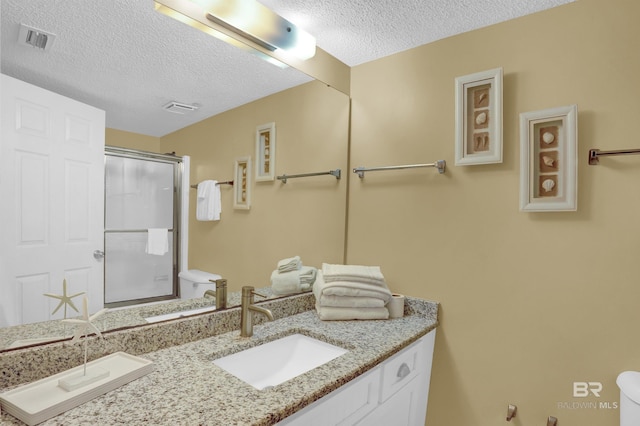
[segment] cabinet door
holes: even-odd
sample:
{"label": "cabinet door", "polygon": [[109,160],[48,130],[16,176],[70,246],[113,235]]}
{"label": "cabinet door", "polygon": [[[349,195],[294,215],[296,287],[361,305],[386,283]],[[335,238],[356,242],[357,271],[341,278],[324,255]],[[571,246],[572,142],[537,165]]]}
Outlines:
{"label": "cabinet door", "polygon": [[405,385],[396,393],[361,420],[356,424],[360,426],[424,426],[424,418],[421,414],[424,408],[426,401],[421,401],[421,384],[422,376],[418,376]]}
{"label": "cabinet door", "polygon": [[282,421],[278,425],[323,426],[336,425],[387,426],[423,426],[425,421],[435,335],[435,329],[416,342],[365,374]]}
{"label": "cabinet door", "polygon": [[376,407],[378,403],[381,369],[377,367],[369,372],[325,396],[311,405],[283,420],[278,425],[323,426],[336,425],[352,425]]}
{"label": "cabinet door", "polygon": [[404,349],[383,363],[381,394],[380,402],[383,403],[390,397],[401,389],[413,379],[425,371],[426,366],[425,359],[426,358],[425,349],[424,338]]}

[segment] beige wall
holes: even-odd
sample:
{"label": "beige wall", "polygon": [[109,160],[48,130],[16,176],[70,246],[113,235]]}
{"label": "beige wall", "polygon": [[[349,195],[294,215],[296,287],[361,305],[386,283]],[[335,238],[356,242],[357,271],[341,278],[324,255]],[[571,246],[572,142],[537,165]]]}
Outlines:
{"label": "beige wall", "polygon": [[[637,267],[640,250],[640,157],[605,157],[599,166],[587,166],[588,149],[640,148],[637,125],[640,114],[640,32],[637,22],[640,12],[640,3],[634,0],[582,0],[562,7],[437,42],[352,69],[352,165],[390,165],[448,160],[447,173],[439,176],[433,169],[367,174],[364,180],[352,178],[349,200],[347,262],[381,265],[393,291],[441,302],[441,325],[437,337],[427,425],[477,426],[504,424],[508,402],[519,405],[517,425],[544,425],[548,416],[554,414],[562,425],[618,425],[618,409],[570,409],[558,407],[558,403],[620,401],[614,378],[624,369],[640,369],[640,276]],[[519,213],[519,113],[576,103],[579,109],[579,188],[577,212],[547,213]],[[504,68],[504,163],[495,165],[454,167],[454,78],[500,66]],[[600,381],[604,387],[600,398],[572,398],[573,381]]]}
{"label": "beige wall", "polygon": [[146,151],[155,152],[160,152],[160,138],[115,129],[107,128],[105,136],[105,144],[108,146],[112,146]]}
{"label": "beige wall", "polygon": [[[190,267],[213,271],[229,277],[232,290],[244,285],[268,285],[268,276],[278,259],[300,253],[306,264],[343,261],[344,202],[350,178],[346,262],[380,265],[393,291],[441,302],[441,323],[437,340],[427,425],[490,426],[504,422],[508,402],[520,406],[516,425],[545,424],[548,415],[555,415],[563,425],[617,426],[619,410],[602,408],[598,405],[620,401],[614,378],[624,369],[640,369],[640,344],[634,332],[640,321],[640,286],[636,265],[640,244],[639,156],[604,158],[599,166],[587,166],[589,148],[614,149],[640,146],[634,126],[639,117],[640,33],[636,24],[640,6],[635,0],[580,0],[575,3],[417,48],[352,69],[351,159],[348,165],[347,119],[349,106],[346,97],[318,83],[300,86],[209,119],[160,139],[157,151],[192,156],[191,181],[232,179],[234,157],[249,155],[255,160],[255,126],[274,120],[277,124],[277,174],[288,174],[342,168],[344,178],[338,183],[329,177],[252,183],[252,207],[249,212],[232,209],[232,188],[222,188],[223,210],[221,222],[195,222],[195,194],[191,194]],[[579,211],[556,213],[519,213],[519,113],[576,103],[579,109]],[[500,165],[454,167],[454,77],[502,66],[504,70],[504,162]],[[362,181],[350,172],[350,167],[432,162],[439,158],[449,161],[446,175],[427,169],[369,173]],[[603,382],[601,397],[573,398],[571,389],[575,381]],[[596,404],[596,408],[562,408],[575,402]],[[153,149],[111,142],[108,131],[106,143],[140,149]]]}
{"label": "beige wall", "polygon": [[[344,241],[347,182],[330,176],[321,176],[301,179],[291,179],[285,184],[277,180],[264,182],[251,181],[251,210],[233,210],[233,187],[221,186],[222,213],[220,222],[200,222],[195,220],[196,192],[191,189],[189,244],[189,268],[219,273],[229,280],[229,290],[238,291],[243,285],[270,286],[269,277],[279,259],[300,255],[305,265],[320,266],[323,261],[339,263],[344,260]],[[161,150],[191,156],[191,184],[208,179],[224,181],[233,179],[235,157],[251,156],[253,162],[252,175],[255,176],[255,134],[257,126],[271,122],[276,122],[276,174],[295,174],[325,171],[340,168],[347,175],[349,100],[347,96],[320,83],[312,82],[279,93],[218,115],[161,138]]]}

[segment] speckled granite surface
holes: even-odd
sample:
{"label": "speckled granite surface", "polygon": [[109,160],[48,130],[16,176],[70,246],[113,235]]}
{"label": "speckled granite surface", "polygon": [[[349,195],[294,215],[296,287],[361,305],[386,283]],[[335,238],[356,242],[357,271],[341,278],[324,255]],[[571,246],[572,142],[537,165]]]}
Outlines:
{"label": "speckled granite surface", "polygon": [[[126,424],[183,425],[272,425],[358,376],[413,342],[436,326],[438,307],[436,303],[408,298],[404,318],[382,321],[320,321],[312,308],[306,309],[313,301],[313,296],[306,295],[268,303],[277,319],[255,327],[253,338],[241,338],[234,323],[239,320],[239,308],[132,330],[138,337],[130,339],[131,346],[153,348],[152,340],[157,336],[157,327],[168,333],[188,333],[187,329],[199,327],[193,321],[199,319],[218,322],[220,334],[172,347],[144,352],[133,350],[126,343],[119,350],[142,355],[156,363],[156,371],[43,423],[47,425],[97,424],[104,425]],[[213,359],[295,332],[306,334],[347,348],[350,352],[318,368],[268,390],[258,391],[211,363]],[[59,351],[50,351],[50,362],[62,371],[60,359],[64,357]],[[2,424],[22,424],[4,412],[1,418]],[[302,313],[287,315],[296,310]]]}
{"label": "speckled granite surface", "polygon": [[[169,321],[138,326],[130,329],[110,331],[103,333],[104,339],[90,337],[88,361],[119,351],[123,351],[133,355],[139,355],[240,329],[240,307],[210,313],[206,313]],[[58,372],[67,370],[82,363],[83,352],[78,344],[72,344],[67,340],[29,348],[20,348],[0,353],[0,389],[22,383],[31,382]],[[309,293],[260,302],[260,305],[272,310],[273,314],[276,319],[313,309],[314,299],[312,294]],[[267,319],[258,314],[253,322],[257,324]]]}
{"label": "speckled granite surface", "polygon": [[[94,324],[101,332],[143,325],[147,324],[146,318],[165,314],[185,311],[214,305],[215,301],[205,297],[184,300],[179,299],[163,302],[139,305],[111,310],[96,320]],[[35,344],[40,340],[47,340],[54,341],[68,338],[74,334],[71,326],[58,320],[41,322],[9,327],[0,329],[0,350]],[[241,292],[229,292],[227,298],[227,306],[230,308],[240,306]],[[270,298],[279,297],[272,294],[270,286],[255,290]]]}

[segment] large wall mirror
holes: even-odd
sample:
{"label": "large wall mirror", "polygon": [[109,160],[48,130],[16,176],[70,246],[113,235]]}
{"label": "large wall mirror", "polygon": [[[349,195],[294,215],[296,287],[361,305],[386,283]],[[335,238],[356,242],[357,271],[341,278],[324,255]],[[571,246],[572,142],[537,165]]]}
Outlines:
{"label": "large wall mirror", "polygon": [[[237,293],[243,285],[269,288],[271,273],[279,259],[299,255],[305,265],[320,267],[323,262],[340,263],[344,260],[348,158],[349,96],[292,68],[282,69],[266,63],[257,63],[254,57],[239,59],[241,69],[232,69],[231,73],[240,74],[245,98],[220,106],[201,105],[197,116],[185,119],[168,113],[162,121],[137,111],[138,105],[131,105],[131,110],[114,108],[106,94],[128,88],[117,87],[115,73],[127,74],[127,59],[109,50],[109,38],[118,39],[116,34],[103,34],[103,43],[93,43],[87,33],[94,31],[104,8],[113,7],[121,16],[121,34],[129,33],[140,12],[138,3],[153,9],[152,2],[110,2],[78,0],[52,3],[45,0],[30,1],[27,8],[21,0],[2,0],[2,73],[108,111],[106,145],[191,156],[190,182],[194,185],[205,179],[225,180],[234,179],[234,162],[241,157],[256,158],[256,128],[267,123],[275,123],[277,152],[274,176],[342,169],[342,180],[329,175],[302,179],[250,181],[251,205],[249,209],[234,209],[234,187],[221,187],[222,219],[214,222],[197,221],[195,217],[196,193],[190,193],[188,267],[221,275],[228,280],[229,294]],[[58,321],[0,329],[0,351],[70,335]],[[59,51],[37,52],[32,47],[16,46],[20,23],[55,29]],[[146,324],[144,317],[155,313],[152,307],[113,311],[102,319],[100,327],[105,330]],[[176,72],[174,67],[162,67],[163,62],[189,57],[190,46],[185,42],[182,53],[171,50],[162,58],[141,50],[138,55],[152,63],[155,73]],[[85,75],[78,57],[92,55],[97,48],[104,49],[100,75]],[[202,78],[209,82],[222,79],[223,70],[204,60],[192,78]],[[192,38],[174,31],[194,31],[177,26],[171,32],[159,30],[150,36],[162,44],[163,37],[188,41]],[[209,299],[171,301],[177,311],[206,307]],[[234,50],[204,35],[196,35],[200,43],[211,43],[208,49]],[[66,50],[65,37],[86,38],[82,49]],[[63,68],[78,81],[78,87],[61,81],[56,76]],[[222,81],[219,95],[234,89],[231,81]],[[160,80],[190,78],[185,75],[173,74]],[[80,25],[85,33],[71,34],[67,31]],[[92,91],[81,90],[85,81],[92,82]],[[230,59],[223,66],[232,67],[237,62]],[[142,12],[156,20],[153,10]],[[131,75],[130,79],[139,85],[139,76]],[[131,125],[119,126],[128,118]],[[53,300],[49,310],[56,309]],[[230,307],[236,303],[231,296]]]}

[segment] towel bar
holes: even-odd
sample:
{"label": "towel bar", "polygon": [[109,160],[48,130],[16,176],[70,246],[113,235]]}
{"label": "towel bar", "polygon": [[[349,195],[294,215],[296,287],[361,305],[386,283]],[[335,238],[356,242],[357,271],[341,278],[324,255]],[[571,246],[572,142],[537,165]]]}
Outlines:
{"label": "towel bar", "polygon": [[446,160],[437,160],[435,163],[421,164],[406,165],[394,166],[376,167],[370,168],[358,167],[353,169],[353,172],[358,174],[359,178],[364,178],[365,172],[372,171],[393,170],[415,168],[432,167],[436,167],[439,173],[442,174],[445,172],[446,164]]}
{"label": "towel bar", "polygon": [[334,176],[338,181],[341,177],[341,169],[336,169],[325,172],[307,173],[303,174],[289,175],[284,174],[280,176],[277,176],[277,179],[282,181],[283,183],[287,183],[287,179],[305,177],[325,175],[330,175]]}
{"label": "towel bar", "polygon": [[[225,181],[217,182],[217,185],[229,185],[233,186],[234,185],[234,181],[232,180],[228,180],[230,181]],[[196,185],[192,185],[189,187],[196,189],[197,189],[198,186]]]}

